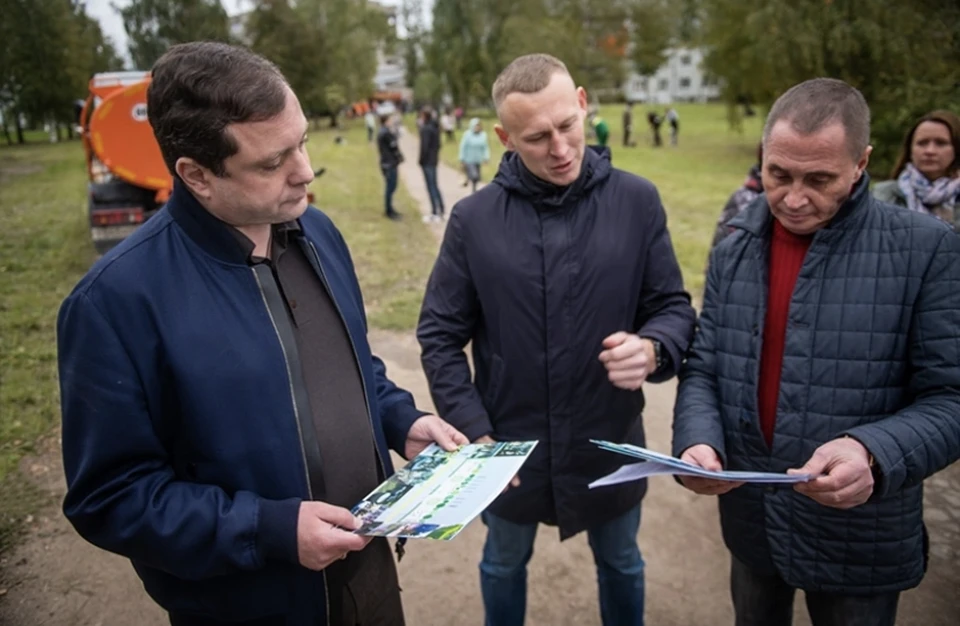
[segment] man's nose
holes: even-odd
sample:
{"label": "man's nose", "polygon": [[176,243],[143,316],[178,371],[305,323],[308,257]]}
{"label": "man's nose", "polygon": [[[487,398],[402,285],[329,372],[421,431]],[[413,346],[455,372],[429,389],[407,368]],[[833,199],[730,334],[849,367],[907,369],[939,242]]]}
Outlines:
{"label": "man's nose", "polygon": [[553,133],[550,140],[550,154],[557,156],[564,156],[566,144],[561,133]]}
{"label": "man's nose", "polygon": [[308,184],[314,180],[315,174],[310,162],[309,156],[304,148],[296,154],[297,166],[293,174],[290,179],[291,184],[294,186],[304,185]]}
{"label": "man's nose", "polygon": [[799,209],[806,205],[808,201],[806,195],[801,188],[794,186],[788,192],[784,200],[786,207],[790,209]]}

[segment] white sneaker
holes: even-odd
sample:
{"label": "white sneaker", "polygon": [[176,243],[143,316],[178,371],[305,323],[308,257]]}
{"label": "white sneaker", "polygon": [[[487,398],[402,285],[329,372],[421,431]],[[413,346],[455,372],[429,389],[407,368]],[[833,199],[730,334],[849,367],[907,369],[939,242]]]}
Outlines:
{"label": "white sneaker", "polygon": [[427,223],[429,223],[433,221],[433,216],[431,215],[425,215],[423,216],[422,217],[422,222],[426,224]]}

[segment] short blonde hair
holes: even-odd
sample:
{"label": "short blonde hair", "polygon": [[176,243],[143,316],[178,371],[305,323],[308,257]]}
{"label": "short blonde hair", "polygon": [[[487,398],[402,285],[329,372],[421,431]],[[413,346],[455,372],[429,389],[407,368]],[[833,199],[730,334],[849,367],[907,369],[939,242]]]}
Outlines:
{"label": "short blonde hair", "polygon": [[495,106],[498,111],[505,98],[512,93],[521,93],[525,94],[536,93],[546,88],[554,75],[560,73],[570,75],[565,64],[557,58],[547,54],[536,53],[522,56],[517,58],[501,71],[494,83],[492,89],[492,95]]}

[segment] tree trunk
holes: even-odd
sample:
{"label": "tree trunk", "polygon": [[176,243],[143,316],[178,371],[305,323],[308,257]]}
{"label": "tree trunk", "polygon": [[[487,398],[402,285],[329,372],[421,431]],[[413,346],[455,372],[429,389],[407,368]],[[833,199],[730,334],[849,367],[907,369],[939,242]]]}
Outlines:
{"label": "tree trunk", "polygon": [[5,138],[8,146],[13,146],[13,139],[10,133],[9,128],[5,119],[2,125]]}
{"label": "tree trunk", "polygon": [[329,127],[332,128],[337,128],[338,126],[338,113],[334,112],[329,113],[330,121]]}
{"label": "tree trunk", "polygon": [[17,143],[21,145],[25,144],[25,140],[22,126],[20,122],[19,115],[18,113],[14,113],[15,126],[16,130],[17,139]]}

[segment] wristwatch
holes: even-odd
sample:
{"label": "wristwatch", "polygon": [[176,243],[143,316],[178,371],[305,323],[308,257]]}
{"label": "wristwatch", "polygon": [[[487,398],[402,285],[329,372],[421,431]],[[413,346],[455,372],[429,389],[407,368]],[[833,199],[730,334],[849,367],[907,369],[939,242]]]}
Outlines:
{"label": "wristwatch", "polygon": [[662,346],[662,344],[659,340],[647,337],[643,337],[644,339],[648,339],[653,345],[655,357],[655,368],[654,373],[660,371],[665,364],[665,355]]}

